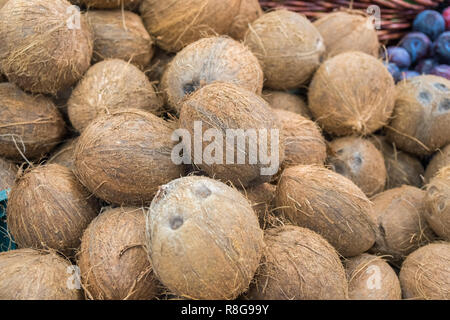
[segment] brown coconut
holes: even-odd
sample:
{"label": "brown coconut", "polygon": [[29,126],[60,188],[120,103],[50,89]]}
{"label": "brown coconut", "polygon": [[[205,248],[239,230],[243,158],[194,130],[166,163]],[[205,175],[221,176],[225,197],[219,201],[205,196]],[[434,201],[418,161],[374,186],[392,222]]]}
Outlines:
{"label": "brown coconut", "polygon": [[265,183],[242,190],[242,193],[245,195],[252,205],[252,207],[258,218],[262,229],[277,223],[276,218],[273,213],[273,203],[275,196],[276,186],[269,183]]}
{"label": "brown coconut", "polygon": [[347,298],[348,288],[345,272],[338,255],[334,248],[322,237],[309,229],[288,225],[267,230],[264,237],[265,245],[264,255],[259,269],[248,295],[252,299],[263,300],[342,300]]}
{"label": "brown coconut", "polygon": [[79,17],[80,26],[76,25],[78,19],[74,18],[74,11],[69,9],[70,3],[65,0],[16,0],[7,2],[0,12],[0,58],[0,68],[10,81],[15,83],[25,90],[38,93],[56,94],[60,90],[70,87],[79,80],[89,67],[93,50],[93,34],[83,14]]}
{"label": "brown coconut", "polygon": [[82,183],[93,193],[98,197],[109,202],[120,205],[140,205],[150,203],[159,186],[181,176],[183,172],[183,166],[174,164],[171,158],[171,154],[174,144],[171,140],[173,129],[172,125],[154,115],[141,110],[133,109],[128,109],[123,111],[118,111],[110,115],[99,117],[88,126],[79,138],[75,151],[75,173]]}
{"label": "brown coconut", "polygon": [[27,157],[29,160],[37,159],[49,151],[61,141],[66,132],[65,123],[60,113],[55,105],[49,98],[42,96],[33,96],[24,92],[15,85],[10,83],[0,83],[0,156],[20,161]]}
{"label": "brown coconut", "polygon": [[55,164],[48,165],[34,168],[19,178],[10,193],[7,210],[7,223],[12,236],[19,247],[40,248],[51,248],[69,256],[73,254],[74,249],[78,248],[83,231],[98,213],[98,204],[96,199],[88,193],[68,168]]}
{"label": "brown coconut", "polygon": [[175,295],[192,299],[234,299],[246,290],[258,267],[263,250],[263,233],[259,226],[258,220],[248,200],[238,191],[218,181],[205,177],[190,176],[175,180],[161,187],[154,199],[147,214],[147,244],[152,265],[155,273],[164,285]]}
{"label": "brown coconut", "polygon": [[160,82],[163,74],[168,65],[175,55],[162,50],[163,49],[156,48],[155,54],[154,55],[151,61],[149,66],[146,68],[145,72],[148,77],[151,81]]}
{"label": "brown coconut", "polygon": [[82,294],[79,286],[79,280],[76,273],[76,266],[71,265],[69,261],[65,259],[53,252],[45,252],[26,248],[0,253],[0,300],[82,300]]}
{"label": "brown coconut", "polygon": [[450,243],[446,242],[439,242],[427,245],[415,251],[407,257],[402,266],[399,276],[404,299],[450,300]]}
{"label": "brown coconut", "polygon": [[342,255],[348,257],[355,256],[364,252],[371,248],[375,241],[375,226],[370,216],[372,208],[371,203],[364,193],[350,180],[323,167],[299,165],[285,169],[280,179],[275,200],[281,214],[293,224],[311,229],[324,237]]}
{"label": "brown coconut", "polygon": [[425,216],[425,208],[424,204],[425,191],[412,186],[405,185],[399,188],[390,189],[375,196],[372,200],[374,207],[372,211],[372,217],[377,226],[376,238],[376,242],[371,252],[387,256],[386,258],[396,263],[402,260],[411,252],[433,240],[435,236],[426,221]]}
{"label": "brown coconut", "polygon": [[65,142],[54,151],[53,152],[50,158],[47,162],[48,163],[52,163],[61,165],[66,167],[73,171],[74,167],[74,153],[76,144],[78,140],[78,138],[74,138],[69,140]]}
{"label": "brown coconut", "polygon": [[351,180],[369,197],[374,195],[384,190],[387,177],[387,173],[382,153],[368,140],[358,137],[353,136],[334,139],[329,143],[328,156],[327,162],[330,166],[332,170],[346,177]]}
{"label": "brown coconut", "polygon": [[373,22],[373,17],[368,15],[364,11],[350,10],[328,13],[313,23],[322,36],[325,44],[326,52],[326,56],[329,58],[341,53],[351,51],[358,51],[366,53],[378,58],[380,44],[378,38]]}
{"label": "brown coconut", "polygon": [[[237,187],[244,187],[270,181],[272,176],[276,173],[284,157],[284,147],[279,138],[279,122],[267,102],[254,93],[230,83],[220,82],[214,82],[196,91],[183,101],[180,116],[179,125],[181,129],[186,129],[190,134],[191,139],[183,139],[184,150],[191,155],[191,162],[212,177],[224,181],[228,181]],[[201,154],[207,155],[209,159],[198,159],[194,157],[197,148],[195,146],[196,122],[201,124],[203,134],[209,129],[214,129],[224,137],[214,137],[211,142],[203,138]],[[259,142],[265,146],[270,159],[275,159],[271,164],[264,164],[259,154],[254,165],[250,160],[248,156],[257,152]],[[227,143],[226,130],[242,130],[242,135],[249,133],[243,144],[234,138],[231,143]],[[264,130],[267,135],[267,141],[264,142],[259,130]],[[231,165],[227,158],[229,152],[235,155]],[[254,130],[256,141],[250,138],[251,134],[249,130]],[[262,173],[269,167],[273,168],[274,172]]]}
{"label": "brown coconut", "polygon": [[389,264],[380,257],[364,253],[364,254],[351,258],[345,261],[345,265],[347,277],[349,284],[349,298],[352,300],[402,300],[402,294],[399,280],[396,273]]}
{"label": "brown coconut", "polygon": [[248,29],[249,24],[261,16],[263,12],[258,0],[245,0],[240,2],[240,8],[238,14],[234,18],[228,33],[230,36],[237,40],[244,40],[245,34]]}
{"label": "brown coconut", "polygon": [[240,87],[259,94],[261,93],[263,82],[263,75],[262,70],[255,56],[242,44],[232,39],[225,37],[211,37],[202,39],[186,47],[173,58],[163,75],[161,82],[161,87],[166,96],[167,103],[175,110],[180,111],[180,101],[187,95],[191,94],[203,86],[216,81],[220,81],[234,84]]}
{"label": "brown coconut", "polygon": [[450,242],[450,166],[447,166],[438,171],[438,172],[431,180],[427,186],[427,190],[425,198],[425,216],[426,220],[435,233],[445,240]]}
{"label": "brown coconut", "polygon": [[395,95],[395,86],[393,78],[381,61],[367,54],[360,52],[346,52],[338,55],[324,62],[315,74],[310,86],[308,97],[309,101],[308,105],[314,117],[327,132],[341,136],[355,134],[367,135],[379,129],[386,124],[393,110]]}
{"label": "brown coconut", "polygon": [[141,0],[71,0],[72,3],[79,5],[84,5],[89,8],[108,9],[116,9],[121,8],[134,9],[138,8],[139,4],[143,1]]}
{"label": "brown coconut", "polygon": [[449,144],[443,148],[442,149],[437,151],[431,160],[426,168],[424,176],[426,182],[428,182],[436,175],[439,170],[445,167],[450,165],[450,144]]}
{"label": "brown coconut", "polygon": [[16,165],[6,159],[0,158],[0,191],[8,189],[10,189],[14,184],[17,172],[18,171]]}
{"label": "brown coconut", "polygon": [[161,100],[157,95],[151,83],[142,71],[133,65],[118,59],[113,59],[100,62],[91,67],[82,80],[75,88],[68,102],[68,112],[70,120],[75,129],[82,132],[91,121],[101,115],[109,114],[132,107],[154,113],[158,113],[161,106]]}
{"label": "brown coconut", "polygon": [[144,23],[148,31],[156,40],[157,45],[163,49],[170,52],[175,52],[179,51],[184,47],[202,38],[214,35],[219,35],[226,34],[229,30],[235,16],[238,14],[241,0],[171,0],[167,1],[153,0],[143,0],[140,10]]}
{"label": "brown coconut", "polygon": [[272,108],[277,109],[288,111],[299,114],[307,119],[311,119],[311,114],[304,100],[299,96],[295,94],[284,91],[277,91],[266,89],[262,93],[262,97],[269,103]]}
{"label": "brown coconut", "polygon": [[8,0],[0,0],[0,9],[5,5]]}
{"label": "brown coconut", "polygon": [[98,300],[121,300],[125,299],[134,300],[146,300],[155,298],[158,292],[158,283],[154,277],[145,246],[145,212],[143,208],[126,207],[106,210],[93,220],[84,233],[78,258],[78,263],[81,273],[81,277],[86,298]]}
{"label": "brown coconut", "polygon": [[147,66],[154,54],[153,41],[144,26],[140,16],[130,11],[113,10],[109,11],[96,10],[87,12],[87,19],[93,30],[94,36],[94,51],[93,60],[96,62],[110,58],[120,59],[131,63],[141,68]]}
{"label": "brown coconut", "polygon": [[387,128],[387,136],[390,141],[396,144],[399,149],[418,155],[429,155],[444,146],[450,143],[450,81],[442,77],[430,75],[424,75],[415,77],[397,84],[397,96],[392,120]]}

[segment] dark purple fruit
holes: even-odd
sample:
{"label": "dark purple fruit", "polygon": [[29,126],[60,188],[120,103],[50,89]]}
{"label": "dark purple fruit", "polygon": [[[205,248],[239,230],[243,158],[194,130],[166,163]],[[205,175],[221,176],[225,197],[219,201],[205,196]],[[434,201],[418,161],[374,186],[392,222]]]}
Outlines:
{"label": "dark purple fruit", "polygon": [[409,70],[401,70],[400,79],[401,80],[406,80],[420,75],[417,71]]}
{"label": "dark purple fruit", "polygon": [[432,43],[428,36],[421,32],[412,32],[403,37],[400,43],[400,46],[407,50],[411,58],[411,63],[415,63],[415,62],[424,58],[429,54]]}
{"label": "dark purple fruit", "polygon": [[386,63],[385,61],[385,65],[392,76],[395,82],[399,81],[401,76],[399,67],[396,64],[392,63]]}
{"label": "dark purple fruit", "polygon": [[429,74],[434,66],[438,65],[438,63],[435,59],[429,58],[430,59],[425,59],[420,61],[415,68],[415,71],[419,72],[421,74]]}
{"label": "dark purple fruit", "polygon": [[434,52],[437,56],[440,62],[441,62],[445,64],[450,64],[450,31],[445,31],[447,32],[442,33],[437,39],[434,44]]}
{"label": "dark purple fruit", "polygon": [[387,58],[390,63],[394,63],[395,64],[400,68],[408,68],[411,64],[411,58],[407,50],[401,47],[388,47],[387,49],[387,53],[388,57]]}
{"label": "dark purple fruit", "polygon": [[449,80],[450,80],[450,67],[449,65],[441,64],[443,65],[438,65],[433,68],[430,73],[431,74],[443,77]]}

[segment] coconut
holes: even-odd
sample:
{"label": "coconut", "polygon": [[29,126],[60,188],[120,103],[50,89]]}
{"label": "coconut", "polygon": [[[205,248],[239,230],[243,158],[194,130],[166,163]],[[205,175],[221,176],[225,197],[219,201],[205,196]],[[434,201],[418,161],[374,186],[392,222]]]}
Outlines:
{"label": "coconut", "polygon": [[360,51],[378,58],[379,49],[380,45],[378,39],[377,33],[372,22],[373,18],[362,11],[351,10],[328,13],[313,23],[322,36],[324,40],[326,51],[326,57],[332,57],[343,52],[354,51]]}
{"label": "coconut", "polygon": [[66,131],[64,121],[60,113],[54,104],[49,98],[42,96],[34,96],[27,94],[21,90],[15,85],[10,83],[0,83],[0,117],[2,123],[0,125],[0,156],[16,160],[23,160],[24,157],[31,159],[36,159],[48,152],[62,140]]}
{"label": "coconut", "polygon": [[[156,40],[158,46],[167,51],[172,52],[180,51],[184,47],[200,39],[208,36],[226,34],[229,30],[235,16],[238,14],[241,0],[171,0],[169,4],[158,0],[143,0],[140,10],[144,23],[148,31]],[[197,69],[194,65],[192,69]]]}
{"label": "coconut", "polygon": [[150,259],[156,275],[169,290],[176,295],[192,299],[234,299],[246,290],[258,267],[263,250],[263,233],[259,226],[258,220],[248,200],[238,191],[218,181],[205,177],[190,176],[174,180],[166,185],[162,186],[152,202],[146,218],[147,224],[147,243]]}
{"label": "coconut", "polygon": [[158,48],[157,48],[149,66],[146,68],[145,72],[149,79],[156,82],[160,82],[160,81],[165,70],[170,62],[173,58],[175,54],[169,53]]}
{"label": "coconut", "polygon": [[0,0],[0,9],[5,5],[8,0]]}
{"label": "coconut", "polygon": [[52,252],[46,252],[26,248],[0,253],[0,300],[81,300],[82,296],[80,288],[78,286],[78,279],[76,273],[76,266],[72,266],[69,261]]}
{"label": "coconut", "polygon": [[78,264],[80,268],[83,287],[87,298],[98,300],[120,300],[125,299],[136,300],[153,299],[158,293],[158,284],[153,274],[145,246],[145,220],[143,208],[126,207],[106,210],[93,220],[84,233],[78,258]]}
{"label": "coconut", "polygon": [[368,254],[363,254],[345,261],[345,265],[347,276],[349,283],[349,298],[352,300],[401,300],[402,294],[399,280],[397,275],[390,265],[380,257]]}
{"label": "coconut", "polygon": [[135,109],[122,110],[99,118],[91,123],[80,136],[75,149],[75,173],[82,183],[99,198],[115,204],[141,205],[150,203],[159,186],[181,176],[183,172],[183,166],[174,164],[171,158],[171,152],[174,144],[171,140],[172,126],[164,120],[144,111]]}
{"label": "coconut", "polygon": [[346,177],[351,180],[369,197],[374,195],[384,190],[387,177],[387,173],[382,153],[368,140],[358,137],[353,136],[349,137],[338,138],[329,143],[328,157],[327,162],[331,166],[332,170]]}
{"label": "coconut", "polygon": [[260,62],[266,79],[265,86],[274,89],[285,89],[296,88],[304,84],[308,81],[319,66],[325,49],[321,35],[318,31],[307,18],[297,13],[285,10],[276,10],[263,15],[252,23],[246,33],[244,42],[256,56]]}
{"label": "coconut", "polygon": [[311,119],[311,114],[304,100],[299,96],[295,94],[283,91],[276,91],[267,89],[262,92],[262,97],[269,103],[272,108],[277,109],[288,111],[299,114],[307,119]]}
{"label": "coconut", "polygon": [[435,175],[427,186],[427,190],[425,198],[425,217],[430,226],[437,235],[450,242],[450,166],[447,166],[438,171],[437,175]]}
{"label": "coconut", "polygon": [[133,65],[121,60],[113,59],[100,62],[91,67],[82,80],[75,88],[68,102],[68,112],[70,120],[75,129],[79,131],[83,131],[89,123],[100,115],[109,114],[128,108],[132,104],[133,108],[140,109],[150,112],[157,113],[161,105],[161,100],[157,96],[151,83],[143,72]]}
{"label": "coconut", "polygon": [[400,82],[397,86],[397,96],[393,118],[387,129],[387,136],[390,141],[396,144],[399,149],[418,155],[429,155],[438,149],[450,143],[450,81],[441,77],[430,75],[422,75]]}
{"label": "coconut", "polygon": [[450,144],[449,144],[443,148],[442,149],[437,151],[429,163],[426,169],[424,177],[425,177],[425,181],[428,182],[434,177],[439,170],[445,167],[450,165]]}
{"label": "coconut", "polygon": [[377,195],[372,199],[374,206],[372,213],[372,218],[377,223],[376,242],[371,251],[378,254],[387,255],[390,260],[396,263],[405,258],[409,253],[426,244],[434,239],[434,235],[425,219],[425,210],[424,203],[425,191],[411,186],[405,185],[401,187],[388,190]]}
{"label": "coconut", "polygon": [[[244,187],[270,181],[271,177],[278,171],[278,167],[284,156],[284,146],[279,141],[279,124],[269,105],[259,96],[254,93],[229,83],[221,82],[214,82],[198,90],[189,96],[182,104],[179,126],[189,132],[191,139],[183,139],[184,148],[190,154],[194,164],[210,176],[225,181],[229,181],[237,187]],[[256,150],[257,148],[261,154],[262,147],[266,148],[268,159],[264,159]],[[199,146],[195,144],[200,134],[206,134]],[[206,138],[209,131],[215,137],[213,142]],[[204,159],[200,159],[194,154],[200,152]],[[265,141],[263,133],[268,137]],[[231,135],[235,132],[236,139]],[[198,123],[202,127],[197,129]],[[233,160],[228,156],[232,154]],[[197,149],[202,146],[202,150]]]}
{"label": "coconut", "polygon": [[375,226],[370,216],[372,205],[364,193],[350,180],[323,167],[299,165],[285,169],[280,179],[275,200],[281,214],[293,224],[311,229],[324,237],[342,255],[348,257],[360,254],[371,248],[375,241]]}
{"label": "coconut", "polygon": [[76,144],[78,140],[79,139],[76,138],[68,140],[56,149],[52,154],[50,158],[47,162],[48,163],[52,163],[61,165],[66,167],[73,171],[74,167],[74,153]]}
{"label": "coconut", "polygon": [[344,135],[359,134],[365,135],[374,132],[386,124],[393,110],[395,95],[395,85],[392,77],[382,62],[371,56],[361,52],[346,52],[325,61],[316,72],[309,88],[309,107],[314,117],[323,127],[327,132],[340,136]]}
{"label": "coconut", "polygon": [[260,223],[261,228],[265,229],[266,227],[276,223],[276,219],[272,212],[273,210],[273,201],[275,197],[276,186],[269,183],[264,183],[253,187],[245,189],[241,192],[245,195],[252,205],[252,207],[258,218]]}
{"label": "coconut", "polygon": [[251,299],[262,300],[291,300],[346,299],[348,290],[347,280],[343,266],[335,249],[323,238],[314,232],[304,228],[293,226],[282,226],[265,231],[264,241],[266,246],[262,262],[248,295]]}
{"label": "coconut", "polygon": [[10,189],[13,185],[14,184],[17,172],[17,167],[11,162],[7,160],[0,158],[0,191],[8,189]]}
{"label": "coconut", "polygon": [[71,2],[80,5],[84,5],[89,8],[108,9],[126,8],[129,9],[136,9],[142,1],[143,0],[71,0]]}
{"label": "coconut", "polygon": [[108,11],[95,10],[87,12],[87,19],[93,30],[94,36],[94,52],[93,59],[95,62],[111,58],[121,59],[134,64],[141,68],[147,66],[153,55],[153,41],[144,26],[140,17],[136,14],[129,11],[114,10]]}
{"label": "coconut", "polygon": [[261,16],[263,12],[260,5],[258,0],[246,0],[244,1],[240,1],[240,7],[239,12],[234,18],[229,31],[228,30],[228,34],[232,37],[237,40],[244,40],[245,34],[248,29],[249,24]]}
{"label": "coconut", "polygon": [[93,49],[93,34],[83,14],[78,18],[74,17],[74,11],[69,9],[70,3],[65,0],[17,0],[8,1],[0,11],[0,57],[0,68],[10,81],[15,83],[25,90],[38,93],[56,94],[60,90],[70,87],[79,80],[89,67]]}
{"label": "coconut", "polygon": [[211,37],[202,39],[186,47],[173,58],[163,75],[161,86],[169,105],[176,110],[180,111],[179,103],[185,96],[191,94],[203,86],[216,81],[220,81],[234,84],[240,87],[259,94],[262,92],[263,76],[262,70],[255,56],[242,44],[232,39],[224,37]]}
{"label": "coconut", "polygon": [[399,276],[404,299],[419,299],[442,300],[446,300],[450,299],[450,269],[449,265],[450,257],[450,243],[446,242],[440,243],[433,243],[418,249],[407,257],[402,266]]}

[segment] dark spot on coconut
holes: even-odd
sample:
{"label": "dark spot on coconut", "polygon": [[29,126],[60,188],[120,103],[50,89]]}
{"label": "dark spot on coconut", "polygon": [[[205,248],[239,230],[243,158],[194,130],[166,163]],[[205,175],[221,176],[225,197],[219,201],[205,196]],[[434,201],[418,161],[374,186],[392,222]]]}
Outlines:
{"label": "dark spot on coconut", "polygon": [[445,84],[439,83],[434,83],[434,87],[439,90],[442,91],[444,91],[445,92],[449,90]]}
{"label": "dark spot on coconut", "polygon": [[439,104],[438,110],[441,112],[448,112],[450,109],[450,99],[446,99],[442,100]]}
{"label": "dark spot on coconut", "polygon": [[418,96],[418,99],[421,103],[425,104],[429,104],[431,102],[432,98],[432,96],[430,92],[428,91],[421,91]]}
{"label": "dark spot on coconut", "polygon": [[206,198],[210,196],[212,192],[211,191],[206,185],[202,184],[198,186],[197,186],[194,192],[195,192],[196,195],[201,198]]}
{"label": "dark spot on coconut", "polygon": [[194,80],[190,82],[185,84],[183,87],[183,90],[186,95],[190,94],[197,90],[200,86],[200,82],[198,80]]}
{"label": "dark spot on coconut", "polygon": [[353,157],[351,167],[352,165],[353,170],[359,170],[362,164],[362,158],[359,152],[355,153]]}
{"label": "dark spot on coconut", "polygon": [[338,155],[342,155],[344,151],[343,149],[340,149],[336,151],[337,156]]}
{"label": "dark spot on coconut", "polygon": [[172,230],[176,230],[180,228],[183,225],[184,221],[183,217],[178,215],[173,217],[172,217],[169,222]]}
{"label": "dark spot on coconut", "polygon": [[161,186],[158,191],[153,200],[155,203],[163,199],[166,195],[166,191],[164,187],[165,186]]}
{"label": "dark spot on coconut", "polygon": [[338,162],[338,163],[333,164],[334,171],[339,174],[344,175],[345,175],[346,171],[346,170],[345,166],[341,163]]}
{"label": "dark spot on coconut", "polygon": [[433,197],[435,195],[438,193],[438,189],[434,186],[433,186],[429,188],[428,193],[429,195]]}
{"label": "dark spot on coconut", "polygon": [[386,233],[384,228],[380,223],[379,228],[379,230],[382,237],[385,237],[386,235]]}
{"label": "dark spot on coconut", "polygon": [[439,211],[443,211],[444,210],[446,206],[445,202],[440,202],[439,204],[438,202],[437,208]]}

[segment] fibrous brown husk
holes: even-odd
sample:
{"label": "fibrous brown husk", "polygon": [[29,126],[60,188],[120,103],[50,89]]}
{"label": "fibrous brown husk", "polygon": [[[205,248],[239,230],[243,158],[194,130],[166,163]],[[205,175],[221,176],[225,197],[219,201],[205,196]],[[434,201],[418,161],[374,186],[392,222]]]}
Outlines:
{"label": "fibrous brown husk", "polygon": [[352,300],[402,300],[402,294],[399,280],[397,275],[390,265],[380,257],[364,253],[364,254],[349,259],[345,261],[344,265],[346,269],[347,278],[349,282],[349,298]]}
{"label": "fibrous brown husk", "polygon": [[0,0],[0,10],[6,3],[7,2],[9,1],[7,0]]}
{"label": "fibrous brown husk", "polygon": [[387,128],[387,136],[390,141],[396,144],[399,149],[418,155],[429,155],[438,149],[450,143],[450,81],[442,77],[430,75],[423,75],[400,82],[397,86],[397,96],[392,120]]}
{"label": "fibrous brown husk", "polygon": [[14,184],[17,172],[18,171],[16,165],[11,162],[5,159],[1,158],[0,159],[0,191],[8,189],[10,189]]}
{"label": "fibrous brown husk", "polygon": [[431,180],[427,186],[427,190],[425,198],[425,218],[434,232],[445,240],[450,242],[450,164],[449,166],[442,168]]}
{"label": "fibrous brown husk", "polygon": [[328,156],[327,162],[330,166],[332,170],[346,177],[351,180],[369,197],[374,195],[384,190],[387,177],[387,173],[382,153],[368,140],[358,137],[353,136],[334,139],[329,143]]}
{"label": "fibrous brown husk", "polygon": [[84,5],[89,8],[108,9],[116,9],[121,8],[134,9],[138,8],[138,7],[142,1],[143,0],[71,0],[72,3],[79,5]]}
{"label": "fibrous brown husk", "polygon": [[238,14],[241,0],[169,0],[165,1],[155,0],[143,0],[140,10],[144,23],[148,31],[156,40],[158,46],[167,51],[174,52],[180,51],[184,47],[202,38],[209,36],[227,34],[235,16]]}
{"label": "fibrous brown husk", "polygon": [[403,185],[405,186],[388,190],[377,195],[372,200],[374,207],[372,213],[372,217],[377,226],[376,238],[376,242],[371,251],[378,254],[387,255],[388,259],[396,263],[402,260],[413,251],[422,246],[432,241],[435,237],[425,218],[425,202],[424,204],[425,191],[412,186]]}
{"label": "fibrous brown husk", "polygon": [[276,198],[276,204],[282,214],[293,224],[311,229],[324,237],[341,254],[346,257],[358,255],[371,248],[375,241],[375,226],[370,216],[372,205],[364,193],[352,182],[348,179],[323,167],[313,166],[303,166],[299,165],[285,169],[279,181]]}
{"label": "fibrous brown husk", "polygon": [[240,8],[238,14],[234,18],[229,31],[228,30],[228,34],[232,37],[237,40],[244,40],[245,34],[248,29],[249,24],[261,16],[263,12],[260,5],[258,0],[245,0],[240,2]]}
{"label": "fibrous brown husk", "polygon": [[439,170],[445,167],[450,165],[450,144],[441,149],[437,151],[431,160],[426,168],[424,178],[425,176],[425,181],[428,182],[436,175]]}
{"label": "fibrous brown husk", "polygon": [[267,230],[264,237],[265,249],[261,265],[257,272],[255,279],[248,294],[251,299],[264,300],[293,300],[346,299],[348,292],[347,280],[343,266],[336,251],[327,241],[317,234],[307,229],[294,226],[283,226]]}
{"label": "fibrous brown husk", "polygon": [[307,18],[297,13],[285,10],[276,10],[263,15],[252,23],[246,33],[244,42],[256,56],[260,62],[263,69],[266,80],[264,85],[273,89],[287,89],[296,88],[304,84],[308,81],[319,66],[325,49],[321,35],[318,31]]}
{"label": "fibrous brown husk", "polygon": [[54,151],[53,152],[50,158],[47,162],[48,163],[52,163],[61,165],[66,167],[73,171],[74,167],[74,153],[76,144],[78,140],[78,138],[74,138],[67,141],[60,146]]}
{"label": "fibrous brown husk", "polygon": [[[274,163],[264,164],[260,155],[256,155],[254,165],[250,159],[251,153],[262,146],[266,146],[268,156],[277,160],[279,165],[284,159],[284,147],[277,137],[280,128],[278,120],[267,102],[254,93],[229,83],[221,82],[214,82],[198,90],[183,101],[180,116],[179,126],[189,132],[191,139],[187,140],[183,139],[184,150],[190,150],[191,161],[211,177],[224,181],[229,181],[237,187],[245,187],[270,181],[273,174],[262,174],[262,169],[277,165]],[[195,135],[204,134],[207,129],[214,129],[224,137],[216,137],[210,141],[203,138],[201,154],[212,159],[195,159],[195,142],[197,138]],[[229,129],[242,131],[241,137],[248,131],[247,139],[234,139],[227,143],[227,133]],[[230,151],[234,156],[234,161],[227,161],[227,155]],[[195,131],[196,123],[200,123],[202,132]],[[261,130],[267,134],[267,141],[263,141]],[[251,137],[251,130],[255,133],[256,142]],[[235,134],[239,137],[239,131]],[[276,172],[279,168],[274,168]]]}
{"label": "fibrous brown husk", "polygon": [[147,66],[154,54],[153,41],[144,26],[140,17],[134,13],[129,11],[113,10],[109,11],[95,10],[87,13],[86,17],[93,30],[94,36],[94,51],[93,60],[96,62],[110,58],[120,59],[131,63],[141,68]]}
{"label": "fibrous brown husk", "polygon": [[266,89],[262,91],[262,97],[269,103],[272,108],[277,109],[288,111],[299,114],[307,119],[311,119],[311,113],[308,108],[304,100],[299,96],[295,94],[283,91],[277,91]]}
{"label": "fibrous brown husk", "polygon": [[326,52],[326,56],[329,58],[341,53],[349,51],[358,51],[366,53],[375,57],[378,57],[380,45],[378,39],[377,33],[372,22],[373,18],[362,11],[352,10],[347,10],[338,12],[328,13],[313,23],[322,36],[325,44]]}
{"label": "fibrous brown husk", "polygon": [[0,300],[82,300],[82,295],[81,290],[77,286],[76,266],[72,266],[70,262],[53,252],[46,252],[26,248],[0,253]]}
{"label": "fibrous brown husk", "polygon": [[273,213],[273,201],[275,197],[276,186],[269,183],[265,183],[252,187],[242,190],[242,192],[250,202],[252,205],[252,207],[258,218],[261,228],[263,229],[276,223],[277,223],[276,218]]}
{"label": "fibrous brown husk", "polygon": [[163,49],[156,48],[155,54],[154,55],[151,61],[149,66],[145,69],[145,72],[148,77],[151,81],[160,82],[163,74],[168,65],[175,55],[162,50]]}
{"label": "fibrous brown husk", "polygon": [[173,130],[172,125],[162,119],[144,111],[135,109],[128,109],[98,118],[87,127],[79,138],[75,151],[75,173],[82,183],[93,193],[98,197],[109,202],[120,205],[140,205],[150,203],[159,186],[181,176],[184,171],[183,166],[174,164],[171,158],[171,152],[175,142],[170,141]]}
{"label": "fibrous brown husk", "polygon": [[409,255],[403,263],[399,276],[404,299],[450,300],[450,243],[446,242],[441,243],[433,243],[418,249]]}
{"label": "fibrous brown husk", "polygon": [[59,91],[71,86],[82,77],[85,71],[89,68],[93,49],[93,34],[83,14],[79,18],[80,26],[76,24],[78,19],[74,15],[73,10],[69,10],[70,3],[65,0],[17,0],[7,2],[0,12],[0,58],[0,68],[10,81],[15,83],[25,90],[37,93],[55,94]]}
{"label": "fibrous brown husk", "polygon": [[192,299],[233,299],[246,290],[258,267],[263,250],[263,233],[259,226],[258,220],[248,200],[238,191],[218,181],[204,177],[189,176],[175,180],[163,186],[153,200],[147,216],[147,243],[151,262],[155,273],[164,285],[176,295]]}
{"label": "fibrous brown husk", "polygon": [[12,236],[19,247],[40,248],[51,248],[69,256],[73,254],[74,249],[78,248],[83,231],[98,213],[98,204],[96,199],[87,192],[68,168],[55,164],[48,165],[34,168],[19,178],[10,193],[7,210],[7,224]]}
{"label": "fibrous brown husk", "polygon": [[232,39],[225,37],[211,37],[202,39],[186,47],[174,57],[167,67],[163,75],[161,82],[161,86],[162,90],[166,96],[167,103],[175,110],[180,111],[180,103],[184,96],[191,94],[203,86],[211,83],[217,81],[232,83],[240,87],[259,94],[261,93],[263,84],[263,73],[258,61],[254,55],[242,44]]}
{"label": "fibrous brown husk", "polygon": [[158,113],[162,103],[149,80],[143,72],[133,65],[118,59],[113,59],[100,62],[91,67],[81,81],[74,90],[71,97],[68,102],[68,112],[70,120],[75,129],[82,132],[90,122],[99,116],[109,114],[129,108],[141,109],[153,113]]}
{"label": "fibrous brown husk", "polygon": [[394,80],[382,62],[371,56],[361,52],[347,52],[338,55],[324,62],[315,74],[311,83],[308,96],[309,101],[308,105],[314,117],[323,127],[325,131],[339,136],[355,134],[368,135],[386,124],[394,109],[395,89]]}
{"label": "fibrous brown husk", "polygon": [[145,246],[145,208],[125,207],[106,210],[93,220],[83,235],[80,251],[77,256],[80,269],[83,288],[88,299],[103,300],[146,300],[155,298],[158,292],[158,283],[153,274]]}
{"label": "fibrous brown husk", "polygon": [[29,159],[36,159],[48,152],[56,145],[61,142],[66,131],[65,127],[65,123],[60,113],[57,108],[49,98],[42,96],[34,96],[27,94],[21,90],[15,85],[10,83],[0,83],[0,156],[16,160],[21,160],[25,157]]}

